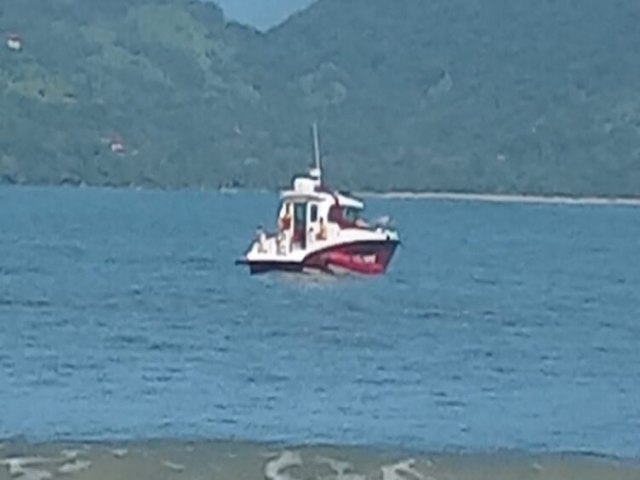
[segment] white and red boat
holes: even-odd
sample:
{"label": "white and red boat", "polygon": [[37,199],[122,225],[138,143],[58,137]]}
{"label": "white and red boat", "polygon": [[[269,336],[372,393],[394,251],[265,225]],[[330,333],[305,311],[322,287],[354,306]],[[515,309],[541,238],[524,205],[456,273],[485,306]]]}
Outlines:
{"label": "white and red boat", "polygon": [[362,217],[364,206],[362,201],[344,193],[328,190],[323,185],[316,125],[313,129],[315,165],[306,176],[294,177],[292,189],[281,192],[277,234],[268,234],[261,230],[245,255],[237,264],[249,266],[251,274],[275,271],[298,272],[320,272],[332,274],[349,273],[375,275],[384,274],[400,242],[398,233],[381,222],[370,226]]}

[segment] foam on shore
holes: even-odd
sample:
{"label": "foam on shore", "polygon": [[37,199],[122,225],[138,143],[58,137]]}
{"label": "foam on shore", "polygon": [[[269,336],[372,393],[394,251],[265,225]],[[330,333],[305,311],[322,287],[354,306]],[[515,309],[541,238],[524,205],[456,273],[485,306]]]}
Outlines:
{"label": "foam on shore", "polygon": [[274,445],[232,442],[142,441],[138,442],[58,443],[29,444],[24,442],[8,441],[0,444],[0,479],[43,480],[61,478],[95,480],[193,479],[266,480],[479,480],[573,479],[588,480],[640,480],[640,462],[581,454],[532,454],[501,452],[481,454],[412,454],[354,447],[306,446],[298,448]]}

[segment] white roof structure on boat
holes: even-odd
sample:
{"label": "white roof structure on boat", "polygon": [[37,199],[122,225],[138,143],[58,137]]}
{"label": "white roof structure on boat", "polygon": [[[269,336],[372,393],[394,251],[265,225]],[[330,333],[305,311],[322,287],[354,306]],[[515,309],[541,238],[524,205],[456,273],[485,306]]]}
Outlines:
{"label": "white roof structure on boat", "polygon": [[349,196],[343,193],[321,190],[315,180],[308,177],[299,177],[294,179],[294,189],[283,191],[280,196],[284,200],[293,200],[312,201],[323,202],[321,201],[337,202],[342,207],[346,207],[360,210],[364,210],[364,202]]}
{"label": "white roof structure on boat", "polygon": [[280,194],[283,200],[294,200],[298,199],[304,201],[316,201],[320,202],[324,201],[337,202],[340,206],[360,210],[364,210],[364,203],[361,201],[342,193],[324,190],[322,186],[322,171],[320,163],[320,157],[317,132],[317,127],[314,123],[313,133],[314,137],[314,145],[315,163],[314,167],[310,169],[308,176],[299,176],[294,178],[293,183],[293,189],[284,191]]}
{"label": "white roof structure on boat", "polygon": [[340,205],[340,206],[353,208],[359,210],[364,210],[364,204],[363,202],[352,197],[350,197],[340,193],[335,193],[336,196]]}

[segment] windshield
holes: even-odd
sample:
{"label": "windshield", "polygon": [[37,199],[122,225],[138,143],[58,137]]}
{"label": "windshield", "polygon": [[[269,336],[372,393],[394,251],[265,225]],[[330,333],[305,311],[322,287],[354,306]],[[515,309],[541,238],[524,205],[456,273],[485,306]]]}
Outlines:
{"label": "windshield", "polygon": [[344,208],[343,209],[343,218],[348,221],[354,222],[359,219],[361,214],[360,210],[350,207],[346,207]]}
{"label": "windshield", "polygon": [[363,211],[359,209],[351,207],[340,207],[335,205],[330,208],[328,219],[329,221],[337,223],[343,226],[348,226],[359,225],[363,223],[362,215]]}

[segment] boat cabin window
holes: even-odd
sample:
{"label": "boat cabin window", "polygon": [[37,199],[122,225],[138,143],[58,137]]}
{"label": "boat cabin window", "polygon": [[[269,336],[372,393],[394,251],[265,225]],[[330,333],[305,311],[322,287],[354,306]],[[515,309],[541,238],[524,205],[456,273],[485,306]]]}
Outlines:
{"label": "boat cabin window", "polygon": [[317,205],[313,204],[310,207],[310,222],[314,223],[317,221],[318,215],[318,209]]}
{"label": "boat cabin window", "polygon": [[307,242],[306,234],[307,212],[308,207],[306,202],[301,202],[299,203],[294,203],[294,210],[293,214],[294,222],[292,243],[298,245],[303,249],[306,248],[306,240]]}
{"label": "boat cabin window", "polygon": [[306,223],[306,207],[307,207],[306,203],[294,203],[294,223],[296,226],[300,226],[304,228],[304,224]]}
{"label": "boat cabin window", "polygon": [[343,218],[348,221],[351,222],[356,222],[360,217],[360,210],[353,208],[349,207],[345,207],[344,209],[343,207]]}
{"label": "boat cabin window", "polygon": [[337,223],[342,226],[351,226],[356,224],[360,219],[361,210],[351,207],[341,207],[333,204],[329,211],[328,220],[332,222]]}

